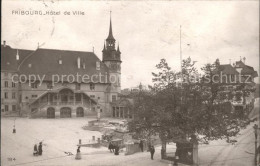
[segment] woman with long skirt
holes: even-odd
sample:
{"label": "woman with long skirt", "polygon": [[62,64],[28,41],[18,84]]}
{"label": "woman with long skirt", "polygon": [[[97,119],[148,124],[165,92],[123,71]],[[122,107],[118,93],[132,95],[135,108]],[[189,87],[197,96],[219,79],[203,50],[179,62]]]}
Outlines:
{"label": "woman with long skirt", "polygon": [[80,146],[78,146],[77,153],[75,158],[76,160],[80,160],[81,159]]}

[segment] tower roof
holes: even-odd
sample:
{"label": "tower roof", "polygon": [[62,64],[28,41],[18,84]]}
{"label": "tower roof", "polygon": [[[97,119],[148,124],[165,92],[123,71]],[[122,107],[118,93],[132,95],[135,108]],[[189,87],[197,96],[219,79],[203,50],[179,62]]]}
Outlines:
{"label": "tower roof", "polygon": [[110,13],[110,21],[109,34],[107,38],[107,40],[115,40],[114,36],[113,38],[112,26],[111,15],[111,10]]}
{"label": "tower roof", "polygon": [[122,53],[120,51],[119,44],[118,45],[117,52]]}

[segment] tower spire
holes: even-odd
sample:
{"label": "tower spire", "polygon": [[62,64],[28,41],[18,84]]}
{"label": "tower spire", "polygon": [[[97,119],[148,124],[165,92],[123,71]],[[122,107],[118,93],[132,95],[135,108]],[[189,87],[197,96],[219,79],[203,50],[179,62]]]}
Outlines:
{"label": "tower spire", "polygon": [[118,44],[117,52],[120,52],[119,43]]}
{"label": "tower spire", "polygon": [[112,20],[111,15],[112,11],[110,11],[110,21],[109,34],[107,38],[107,40],[115,40],[113,36],[112,27]]}

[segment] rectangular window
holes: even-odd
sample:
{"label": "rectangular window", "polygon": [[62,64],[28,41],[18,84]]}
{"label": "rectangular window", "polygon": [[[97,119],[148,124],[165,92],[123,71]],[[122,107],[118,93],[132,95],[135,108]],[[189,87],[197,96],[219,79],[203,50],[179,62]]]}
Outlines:
{"label": "rectangular window", "polygon": [[95,90],[95,84],[91,83],[90,84],[90,90]]}
{"label": "rectangular window", "polygon": [[5,105],[5,111],[9,111],[9,109],[8,105]]}
{"label": "rectangular window", "polygon": [[12,99],[15,99],[16,97],[16,93],[14,92],[12,92]]}
{"label": "rectangular window", "polygon": [[13,81],[12,83],[12,87],[15,88],[16,85]]}
{"label": "rectangular window", "polygon": [[5,92],[5,99],[8,99],[8,92]]}
{"label": "rectangular window", "polygon": [[81,84],[80,83],[76,83],[75,88],[76,90],[80,90],[81,86]]}
{"label": "rectangular window", "polygon": [[234,77],[235,78],[233,74],[231,76],[231,81],[234,81]]}
{"label": "rectangular window", "polygon": [[19,100],[20,104],[22,101],[22,95],[20,93]]}
{"label": "rectangular window", "polygon": [[32,95],[32,98],[37,98],[37,95]]}
{"label": "rectangular window", "polygon": [[95,98],[95,95],[90,95],[90,98]]}
{"label": "rectangular window", "polygon": [[38,83],[32,83],[31,86],[31,88],[36,89],[38,88]]}
{"label": "rectangular window", "polygon": [[116,109],[117,108],[113,107],[113,117],[117,116],[116,115]]}
{"label": "rectangular window", "polygon": [[8,87],[8,81],[5,81],[5,87]]}
{"label": "rectangular window", "polygon": [[117,97],[116,95],[112,95],[112,102],[115,102]]}
{"label": "rectangular window", "polygon": [[12,111],[16,111],[16,105],[12,105]]}

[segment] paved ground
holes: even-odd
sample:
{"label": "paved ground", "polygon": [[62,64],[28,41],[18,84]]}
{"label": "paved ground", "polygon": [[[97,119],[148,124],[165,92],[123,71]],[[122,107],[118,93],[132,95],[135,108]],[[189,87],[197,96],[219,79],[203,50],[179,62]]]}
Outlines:
{"label": "paved ground", "polygon": [[[93,136],[100,137],[101,133],[94,131],[83,130],[81,127],[87,124],[88,121],[94,119],[88,118],[56,119],[39,119],[17,118],[15,122],[17,133],[13,135],[12,131],[14,123],[14,118],[1,118],[1,134],[2,138],[1,143],[1,165],[5,166],[12,165],[45,166],[88,166],[92,165],[115,166],[130,166],[134,165],[145,166],[168,166],[168,163],[161,162],[160,157],[160,151],[161,147],[156,147],[155,160],[150,160],[150,155],[148,152],[138,153],[126,156],[122,152],[118,157],[109,152],[106,147],[100,148],[81,148],[82,156],[82,160],[74,160],[75,156],[68,156],[63,152],[70,152],[75,154],[77,144],[79,139],[82,139],[82,143],[89,141]],[[238,142],[234,145],[228,144],[223,140],[214,141],[207,145],[199,145],[199,165],[230,166],[248,166],[253,165],[254,157],[254,131],[252,127],[255,123],[251,123],[247,128],[242,131],[237,137]],[[33,150],[34,143],[38,143],[43,140],[43,156],[36,157],[32,156]],[[253,117],[257,117],[259,112],[259,100],[257,100],[255,107],[252,113]]]}
{"label": "paved ground", "polygon": [[[14,122],[14,118],[1,118],[1,132],[2,136],[1,145],[1,165],[17,165],[40,166],[73,166],[82,165],[86,166],[91,165],[115,165],[119,166],[124,165],[135,165],[164,166],[169,165],[160,161],[160,147],[156,147],[155,160],[151,160],[148,152],[139,153],[132,155],[126,156],[122,152],[118,157],[109,152],[106,147],[100,148],[91,148],[83,147],[81,148],[82,156],[82,160],[74,160],[75,156],[68,156],[63,152],[72,152],[74,155],[76,151],[76,145],[79,139],[82,139],[82,143],[89,141],[93,136],[100,137],[101,133],[94,131],[83,130],[81,127],[87,124],[87,121],[92,119],[85,118],[63,119],[35,119],[19,118],[15,121],[17,133],[13,135],[12,131]],[[34,144],[38,143],[43,140],[43,156],[34,157],[32,154]]]}
{"label": "paved ground", "polygon": [[[255,124],[259,124],[259,120],[255,122],[250,124],[246,129],[242,130],[238,136],[236,138],[237,142],[233,145],[231,144],[227,144],[224,140],[214,141],[210,143],[211,144],[207,146],[202,144],[199,148],[199,154],[200,164],[198,165],[219,166],[253,166],[254,164],[255,138],[253,126]],[[250,115],[252,119],[259,116],[259,98],[258,98],[255,103],[255,107],[253,111],[252,111]]]}

